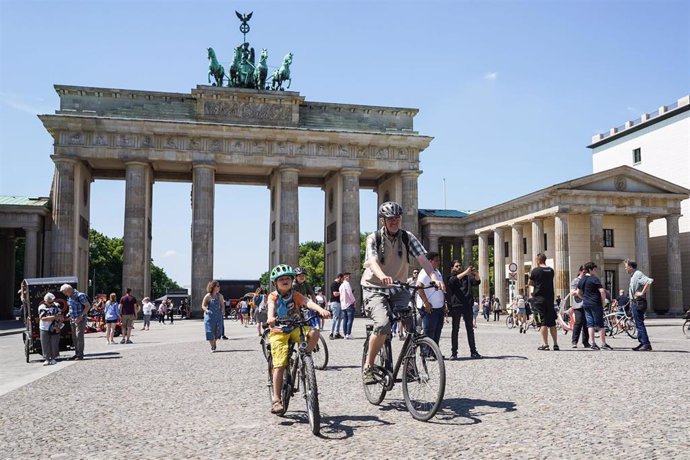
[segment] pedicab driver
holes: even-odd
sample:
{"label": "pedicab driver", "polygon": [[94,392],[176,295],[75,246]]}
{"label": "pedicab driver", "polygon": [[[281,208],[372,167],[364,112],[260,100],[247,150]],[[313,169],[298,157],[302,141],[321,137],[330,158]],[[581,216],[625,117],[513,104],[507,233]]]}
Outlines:
{"label": "pedicab driver", "polygon": [[[431,280],[440,286],[441,284],[430,262],[426,257],[426,250],[413,234],[401,228],[402,207],[397,202],[385,202],[379,208],[379,216],[383,222],[382,228],[367,236],[364,269],[361,283],[363,290],[363,302],[366,313],[374,322],[373,333],[370,337],[368,352],[362,377],[365,384],[375,384],[376,382],[372,369],[376,357],[391,330],[389,315],[389,308],[408,304],[410,295],[407,289],[391,285],[396,282],[404,282],[408,279],[409,269],[409,256],[414,257],[425,272],[431,274]],[[427,300],[423,306],[430,313],[431,304]]]}

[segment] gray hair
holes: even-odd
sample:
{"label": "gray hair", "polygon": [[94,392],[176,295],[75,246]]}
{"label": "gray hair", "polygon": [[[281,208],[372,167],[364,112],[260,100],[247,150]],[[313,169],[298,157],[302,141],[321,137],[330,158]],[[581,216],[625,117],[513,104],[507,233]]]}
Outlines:
{"label": "gray hair", "polygon": [[69,284],[64,284],[60,287],[60,291],[64,293],[67,289],[73,289],[73,287]]}
{"label": "gray hair", "polygon": [[53,302],[55,299],[55,295],[49,292],[50,293],[45,294],[43,300],[46,302]]}

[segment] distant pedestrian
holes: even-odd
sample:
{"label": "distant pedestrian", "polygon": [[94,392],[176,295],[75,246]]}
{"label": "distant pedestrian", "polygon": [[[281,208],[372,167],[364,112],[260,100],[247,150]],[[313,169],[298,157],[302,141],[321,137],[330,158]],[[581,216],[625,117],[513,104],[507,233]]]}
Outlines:
{"label": "distant pedestrian", "polygon": [[121,297],[120,302],[120,311],[123,337],[120,343],[123,344],[132,344],[131,337],[131,333],[134,326],[134,322],[139,310],[139,305],[136,298],[131,293],[131,288],[127,288],[125,296]]}
{"label": "distant pedestrian", "polygon": [[332,318],[331,321],[331,329],[329,339],[335,339],[342,338],[340,332],[340,328],[342,317],[340,295],[339,289],[343,279],[343,273],[339,273],[333,282],[330,286],[330,310]]}
{"label": "distant pedestrian", "polygon": [[[598,267],[594,262],[589,262],[584,265],[584,275],[578,283],[578,296],[582,297],[583,301],[583,307],[589,333],[589,341],[591,350],[612,350],[612,347],[606,344],[606,331],[603,318],[604,314],[603,308],[606,301],[606,292],[597,275]],[[601,349],[596,343],[595,338],[595,332],[599,332],[600,339],[602,343]]]}
{"label": "distant pedestrian", "polygon": [[477,322],[476,322],[479,312],[480,309],[479,304],[475,299],[473,302],[472,310],[473,322],[473,328],[477,328]]}
{"label": "distant pedestrian", "polygon": [[583,306],[583,300],[578,294],[578,286],[580,281],[584,275],[584,267],[580,265],[578,272],[578,276],[571,281],[571,303],[573,310],[573,317],[569,319],[572,326],[573,324],[572,336],[571,340],[572,348],[577,348],[580,337],[581,336],[583,347],[590,348],[589,339],[589,334],[587,326]]}
{"label": "distant pedestrian", "polygon": [[84,335],[86,320],[86,316],[91,308],[91,304],[86,294],[78,291],[68,284],[62,284],[60,290],[67,298],[69,309],[70,324],[72,329],[72,335],[75,354],[70,360],[84,360]]}
{"label": "distant pedestrian", "polygon": [[652,347],[649,338],[644,321],[647,308],[646,294],[654,280],[648,277],[637,268],[637,262],[627,259],[624,261],[626,272],[631,275],[628,294],[631,302],[631,310],[637,328],[639,345],[632,349],[635,351],[652,351]]}
{"label": "distant pedestrian", "polygon": [[174,310],[175,308],[172,300],[168,298],[168,303],[167,307],[168,313],[168,317],[171,325],[174,324]]}
{"label": "distant pedestrian", "polygon": [[[330,311],[327,304],[325,296],[321,287],[315,287],[315,302],[317,305],[325,310]],[[325,319],[319,316],[320,326],[321,331],[324,329]]]}
{"label": "distant pedestrian", "polygon": [[55,296],[51,293],[47,293],[38,308],[40,337],[42,354],[44,359],[44,366],[56,364],[59,353],[59,342],[64,319],[59,305],[55,301]]}
{"label": "distant pedestrian", "polygon": [[111,293],[108,300],[105,305],[105,311],[104,313],[106,325],[106,336],[107,344],[114,344],[114,336],[117,324],[121,317],[119,310],[120,306],[117,300],[115,293]]}
{"label": "distant pedestrian", "polygon": [[[440,341],[442,329],[444,324],[445,296],[445,286],[442,282],[440,286],[421,289],[417,291],[416,307],[420,310],[422,318],[422,326],[425,334],[429,337],[438,345]],[[442,280],[442,275],[438,269],[440,265],[440,257],[438,253],[430,250],[426,255],[432,266],[436,275],[437,279]],[[432,280],[430,274],[427,273],[423,268],[416,278],[416,286],[429,286]]]}
{"label": "distant pedestrian", "polygon": [[554,282],[555,274],[554,269],[546,265],[546,254],[540,253],[535,256],[535,263],[536,267],[531,271],[528,285],[534,288],[530,305],[533,314],[538,314],[541,322],[540,327],[540,331],[543,344],[537,349],[542,350],[549,350],[548,339],[549,331],[552,338],[554,351],[560,350],[557,340],[556,315],[554,308]]}
{"label": "distant pedestrian", "polygon": [[257,327],[257,332],[260,338],[263,334],[263,326],[267,321],[267,297],[264,289],[260,287],[255,292],[253,301],[256,307],[256,311],[255,316]]}
{"label": "distant pedestrian", "polygon": [[157,311],[159,324],[163,324],[164,325],[166,324],[165,319],[167,315],[167,303],[164,299],[160,304]]}
{"label": "distant pedestrian", "polygon": [[350,339],[352,338],[351,334],[353,325],[356,305],[356,300],[350,284],[351,274],[352,273],[346,272],[343,275],[343,280],[339,288],[341,309],[341,313],[343,320],[343,333],[345,339]]}
{"label": "distant pedestrian", "polygon": [[222,307],[224,303],[223,297],[220,293],[220,285],[218,281],[214,280],[207,284],[207,293],[203,299],[201,307],[204,313],[204,324],[206,339],[209,343],[211,348],[211,352],[216,353],[216,342],[221,336],[221,326],[223,319],[223,314]]}
{"label": "distant pedestrian", "polygon": [[240,301],[239,301],[237,305],[238,315],[240,322],[244,327],[248,327],[250,319],[249,312],[249,306],[246,298],[242,297]]}
{"label": "distant pedestrian", "polygon": [[462,265],[459,260],[453,261],[451,274],[446,284],[449,295],[449,303],[450,313],[452,320],[451,343],[451,360],[457,359],[458,345],[458,334],[461,317],[464,320],[468,343],[470,350],[470,357],[478,359],[483,357],[477,352],[474,333],[472,308],[473,304],[473,287],[480,285],[481,281],[478,273],[472,265],[463,270]]}
{"label": "distant pedestrian", "polygon": [[501,308],[502,308],[500,300],[498,297],[494,297],[493,304],[492,302],[493,316],[493,321],[499,321],[500,319]]}
{"label": "distant pedestrian", "polygon": [[152,313],[154,306],[149,297],[145,297],[142,301],[143,303],[142,307],[143,317],[144,324],[143,325],[142,330],[150,330],[150,322]]}

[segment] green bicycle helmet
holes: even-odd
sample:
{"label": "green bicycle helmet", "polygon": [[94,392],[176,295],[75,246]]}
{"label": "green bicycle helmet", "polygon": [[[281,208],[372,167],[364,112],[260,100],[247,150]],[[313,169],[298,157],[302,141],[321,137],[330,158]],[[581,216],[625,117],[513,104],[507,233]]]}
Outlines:
{"label": "green bicycle helmet", "polygon": [[279,264],[271,270],[270,277],[271,281],[274,282],[279,278],[283,276],[289,276],[295,279],[295,273],[292,267],[288,265],[284,264]]}

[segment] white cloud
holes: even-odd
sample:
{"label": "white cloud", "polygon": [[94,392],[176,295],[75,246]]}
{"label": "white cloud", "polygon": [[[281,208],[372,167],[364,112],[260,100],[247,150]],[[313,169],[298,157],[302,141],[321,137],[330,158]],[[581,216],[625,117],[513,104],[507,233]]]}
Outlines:
{"label": "white cloud", "polygon": [[178,255],[178,253],[174,250],[167,250],[163,255],[163,257],[174,257]]}
{"label": "white cloud", "polygon": [[54,108],[50,107],[43,98],[38,98],[29,96],[0,92],[0,103],[16,110],[31,114],[49,114],[54,113]]}
{"label": "white cloud", "polygon": [[498,74],[497,72],[489,72],[484,75],[484,79],[486,80],[493,81],[497,80]]}

